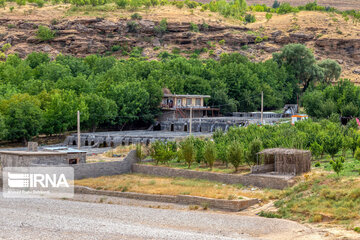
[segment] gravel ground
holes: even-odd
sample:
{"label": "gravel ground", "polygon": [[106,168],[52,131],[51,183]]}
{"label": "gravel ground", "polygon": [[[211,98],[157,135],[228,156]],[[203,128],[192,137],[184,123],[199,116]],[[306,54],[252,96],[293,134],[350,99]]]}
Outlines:
{"label": "gravel ground", "polygon": [[[242,216],[202,210],[194,211],[185,210],[185,206],[170,204],[162,204],[133,200],[114,200],[113,204],[97,203],[99,196],[88,197],[77,195],[74,201],[50,199],[5,199],[0,196],[0,239],[126,239],[204,239],[208,240],[215,239],[317,239],[323,239],[318,233],[304,226],[294,222],[277,219],[271,219],[249,216]],[[109,202],[112,198],[102,198],[101,202]],[[90,202],[84,202],[84,198],[86,198]]]}

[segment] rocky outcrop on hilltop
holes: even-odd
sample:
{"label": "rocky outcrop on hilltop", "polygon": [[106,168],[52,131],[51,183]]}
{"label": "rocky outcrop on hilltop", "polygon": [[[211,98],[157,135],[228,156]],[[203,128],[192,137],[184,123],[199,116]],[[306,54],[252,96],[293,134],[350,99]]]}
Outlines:
{"label": "rocky outcrop on hilltop", "polygon": [[[155,47],[165,47],[170,46],[189,51],[205,47],[209,47],[207,42],[223,42],[218,50],[214,51],[215,57],[223,52],[243,51],[245,45],[249,46],[255,58],[277,51],[284,45],[291,43],[300,43],[309,44],[315,47],[315,54],[321,57],[329,57],[353,64],[360,64],[360,38],[353,39],[319,38],[317,33],[324,33],[325,29],[305,29],[301,31],[284,32],[277,29],[270,34],[258,33],[254,34],[251,30],[243,26],[224,26],[219,24],[199,25],[199,32],[192,32],[190,22],[174,23],[169,22],[166,32],[162,34],[155,30],[159,23],[155,21],[141,20],[136,21],[121,19],[115,22],[100,18],[96,18],[69,20],[64,20],[51,24],[45,24],[39,21],[31,21],[4,19],[0,19],[0,26],[7,26],[7,31],[0,34],[0,46],[9,42],[12,46],[10,53],[15,52],[24,57],[31,52],[36,51],[48,52],[54,55],[60,53],[83,57],[90,54],[103,54],[111,50],[112,46],[116,45],[132,47],[139,47],[151,49]],[[36,37],[36,32],[39,25],[46,25],[51,29],[56,31],[56,36],[52,41],[43,42]],[[153,57],[151,51],[144,51],[144,56]]]}

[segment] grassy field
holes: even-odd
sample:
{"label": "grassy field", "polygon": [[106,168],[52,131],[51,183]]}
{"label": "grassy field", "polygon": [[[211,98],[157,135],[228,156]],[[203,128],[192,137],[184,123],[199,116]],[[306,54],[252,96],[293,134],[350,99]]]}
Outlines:
{"label": "grassy field", "polygon": [[[225,165],[220,162],[215,162],[212,170],[207,166],[203,163],[198,163],[196,162],[192,163],[191,167],[189,169],[187,164],[183,161],[179,162],[176,160],[172,160],[165,164],[159,164],[158,166],[168,167],[175,168],[191,170],[200,171],[204,171],[233,174],[243,174],[250,173],[250,167],[246,165],[239,167],[238,172],[235,172],[235,170],[230,163],[227,168]],[[156,166],[155,162],[143,162],[142,164]]]}
{"label": "grassy field", "polygon": [[173,195],[186,195],[206,197],[220,199],[226,199],[233,200],[245,198],[257,198],[265,201],[273,196],[276,191],[265,191],[255,190],[253,191],[243,187],[242,185],[230,185],[204,180],[177,178],[160,177],[138,174],[129,174],[123,175],[78,180],[74,181],[76,185],[87,186],[99,190],[107,190],[116,191],[146,193],[150,194]]}

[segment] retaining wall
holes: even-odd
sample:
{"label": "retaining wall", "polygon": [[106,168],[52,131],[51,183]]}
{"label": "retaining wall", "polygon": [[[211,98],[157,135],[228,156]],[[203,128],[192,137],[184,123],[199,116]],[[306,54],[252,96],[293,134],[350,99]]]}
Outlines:
{"label": "retaining wall", "polygon": [[153,166],[141,164],[132,164],[132,173],[139,173],[151,175],[170,177],[178,177],[199,179],[203,179],[220,182],[228,184],[241,184],[247,186],[254,186],[262,188],[283,189],[290,186],[294,185],[295,183],[293,176],[284,175],[256,174],[239,175],[207,172],[202,172],[191,170],[178,169],[165,167]]}
{"label": "retaining wall", "polygon": [[71,165],[74,169],[74,178],[77,179],[90,178],[94,178],[102,176],[107,176],[123,174],[131,172],[131,165],[137,162],[138,160],[136,156],[136,152],[137,151],[133,150],[121,161],[107,162],[103,162],[91,163]]}
{"label": "retaining wall", "polygon": [[202,197],[193,196],[185,195],[179,195],[175,196],[169,195],[145,194],[141,193],[123,192],[109,191],[101,190],[97,190],[86,187],[79,186],[75,186],[75,193],[85,194],[89,194],[102,195],[116,197],[128,198],[140,200],[152,201],[161,202],[182,204],[195,205],[202,205],[206,204],[208,207],[226,210],[235,211],[239,211],[258,203],[258,199],[229,200],[208,198]]}

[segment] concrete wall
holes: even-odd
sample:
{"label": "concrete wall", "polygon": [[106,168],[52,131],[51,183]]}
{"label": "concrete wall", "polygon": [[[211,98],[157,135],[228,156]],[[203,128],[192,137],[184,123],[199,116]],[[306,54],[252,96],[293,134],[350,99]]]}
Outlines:
{"label": "concrete wall", "polygon": [[67,153],[41,152],[1,152],[0,155],[1,164],[1,168],[6,167],[27,167],[37,165],[49,165],[47,166],[57,165],[68,164]]}
{"label": "concrete wall", "polygon": [[158,176],[173,177],[193,178],[198,179],[204,179],[212,181],[222,182],[228,184],[241,184],[247,186],[254,186],[263,188],[282,189],[291,186],[295,183],[292,176],[284,176],[261,174],[253,174],[243,175],[227,174],[207,172],[202,172],[190,170],[178,169],[163,167],[154,166],[139,164],[132,164],[132,172]]}
{"label": "concrete wall", "polygon": [[101,190],[97,190],[85,187],[77,186],[76,185],[75,190],[76,193],[87,194],[103,195],[107,196],[128,198],[140,200],[152,201],[172,203],[186,204],[203,205],[205,204],[212,208],[216,208],[221,209],[233,211],[239,211],[258,203],[258,199],[229,200],[220,199],[216,199],[201,197],[185,195],[179,195],[175,196],[169,195],[145,194],[141,193],[125,192],[109,191]]}
{"label": "concrete wall", "polygon": [[123,174],[132,172],[131,171],[131,166],[132,164],[137,162],[138,160],[136,156],[136,152],[137,151],[133,150],[122,161],[106,162],[89,163],[83,164],[71,165],[74,169],[74,175],[75,179],[92,178],[94,178],[102,176],[107,176]]}

